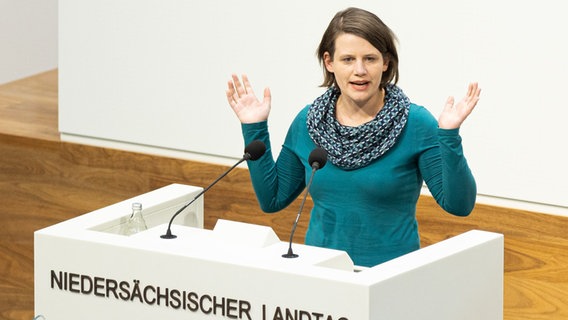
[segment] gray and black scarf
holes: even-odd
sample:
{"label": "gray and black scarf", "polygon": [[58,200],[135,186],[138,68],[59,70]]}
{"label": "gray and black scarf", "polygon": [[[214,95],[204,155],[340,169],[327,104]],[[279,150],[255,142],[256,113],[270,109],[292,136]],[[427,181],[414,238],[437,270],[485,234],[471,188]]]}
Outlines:
{"label": "gray and black scarf", "polygon": [[409,111],[410,101],[400,88],[390,83],[385,89],[385,105],[373,120],[358,127],[343,126],[336,120],[335,113],[336,103],[341,91],[333,85],[325,93],[316,99],[308,110],[307,123],[309,133],[313,141],[328,152],[328,159],[335,165],[344,169],[350,170],[364,167],[387,152],[395,143],[407,122]]}

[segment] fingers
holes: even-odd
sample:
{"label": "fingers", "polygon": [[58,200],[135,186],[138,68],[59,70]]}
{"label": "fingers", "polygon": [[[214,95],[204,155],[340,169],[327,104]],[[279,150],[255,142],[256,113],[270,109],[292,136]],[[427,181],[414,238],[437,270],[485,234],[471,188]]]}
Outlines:
{"label": "fingers", "polygon": [[252,87],[248,78],[246,75],[242,75],[244,93],[246,94],[247,93],[254,94],[253,91]]}
{"label": "fingers", "polygon": [[264,90],[264,97],[263,101],[269,104],[270,106],[271,102],[271,93],[269,88],[267,86]]}
{"label": "fingers", "polygon": [[454,104],[455,100],[454,102],[454,98],[453,96],[449,96],[446,101],[445,108],[445,109],[449,109],[453,108]]}
{"label": "fingers", "polygon": [[234,108],[236,104],[236,101],[234,97],[235,93],[235,89],[232,81],[228,81],[228,89],[226,90],[226,94],[227,100],[230,106]]}
{"label": "fingers", "polygon": [[468,85],[468,89],[466,94],[459,103],[455,106],[456,110],[461,118],[462,123],[471,113],[479,101],[481,90],[479,87],[477,82],[473,82]]}
{"label": "fingers", "polygon": [[478,85],[478,83],[470,83],[468,89],[467,96],[471,99],[479,99],[480,94],[481,90]]}
{"label": "fingers", "polygon": [[475,87],[478,85],[475,83],[470,83],[468,86],[468,90],[466,95],[467,97],[471,97],[472,96],[474,91],[475,91]]}
{"label": "fingers", "polygon": [[480,98],[481,89],[479,87],[477,82],[473,83],[470,83],[468,87],[468,91],[465,100],[467,108],[467,109],[472,110],[476,105]]}
{"label": "fingers", "polygon": [[[236,75],[232,73],[231,80],[228,81],[228,86],[226,92],[226,96],[229,103],[233,107],[237,105],[243,98],[249,101],[253,100],[258,101],[254,93],[251,83],[246,75],[242,75],[241,79]],[[271,94],[268,86],[264,91],[264,98],[263,102],[271,103]]]}
{"label": "fingers", "polygon": [[[240,98],[247,94],[247,92],[253,92],[250,83],[246,75],[242,75],[243,83],[236,74],[232,74],[231,79],[228,83],[228,88],[226,92],[227,99],[230,105],[233,109],[237,107],[239,99]],[[249,88],[247,91],[247,87]]]}
{"label": "fingers", "polygon": [[456,103],[455,99],[451,96],[447,98],[443,111],[440,115],[438,122],[440,128],[447,129],[452,129],[460,127],[465,120],[471,113],[479,100],[481,90],[476,82],[468,84],[466,95]]}
{"label": "fingers", "polygon": [[234,89],[234,94],[237,94],[236,98],[241,97],[247,94],[248,93],[252,93],[252,88],[249,81],[247,76],[246,75],[242,75],[242,83],[241,81],[237,75],[233,74],[232,76],[232,80]]}

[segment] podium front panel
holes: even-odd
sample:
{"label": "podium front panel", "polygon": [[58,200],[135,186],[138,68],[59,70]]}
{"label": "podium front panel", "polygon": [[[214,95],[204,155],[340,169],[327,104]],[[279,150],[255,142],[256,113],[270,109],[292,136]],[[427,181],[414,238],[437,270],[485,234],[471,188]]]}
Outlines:
{"label": "podium front panel", "polygon": [[[197,194],[202,189],[190,186],[172,185],[37,231],[35,235],[35,312],[47,319],[177,319],[320,320],[409,319],[408,315],[422,314],[421,319],[477,319],[475,315],[483,314],[483,319],[502,319],[503,235],[480,231],[469,232],[371,268],[355,267],[346,252],[293,243],[293,248],[298,258],[282,258],[288,249],[288,243],[279,239],[270,227],[223,220],[219,220],[213,230],[203,229],[203,201],[195,201],[171,228],[176,239],[161,239],[172,213]],[[135,201],[146,204],[149,229],[131,236],[120,235],[120,226],[129,214],[129,205]],[[458,306],[448,304],[459,300],[460,295],[464,297]],[[434,312],[421,311],[427,307]]]}

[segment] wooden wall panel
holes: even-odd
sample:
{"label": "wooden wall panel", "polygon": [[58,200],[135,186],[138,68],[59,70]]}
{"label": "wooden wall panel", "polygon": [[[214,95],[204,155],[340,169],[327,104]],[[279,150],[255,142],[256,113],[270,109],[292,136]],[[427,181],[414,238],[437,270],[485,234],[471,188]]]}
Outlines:
{"label": "wooden wall panel", "polygon": [[[33,311],[33,232],[42,228],[172,183],[182,183],[205,187],[229,167],[179,160],[51,141],[41,141],[12,136],[0,135],[0,257],[0,319],[31,319]],[[282,239],[287,239],[299,206],[297,201],[282,213],[269,215],[262,213],[255,200],[247,170],[237,168],[205,194],[205,227],[210,229],[221,218],[272,226]],[[295,240],[302,243],[307,217],[306,213],[297,231]]]}

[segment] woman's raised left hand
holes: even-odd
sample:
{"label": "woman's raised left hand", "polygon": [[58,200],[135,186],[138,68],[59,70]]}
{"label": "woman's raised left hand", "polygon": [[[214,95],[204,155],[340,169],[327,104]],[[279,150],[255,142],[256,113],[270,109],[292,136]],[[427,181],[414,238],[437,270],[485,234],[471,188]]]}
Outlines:
{"label": "woman's raised left hand", "polygon": [[447,100],[444,108],[438,119],[438,127],[444,129],[454,129],[459,128],[464,121],[472,112],[480,98],[481,89],[478,87],[478,83],[470,83],[466,95],[456,104],[454,104],[454,97],[450,96]]}

